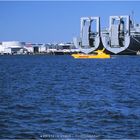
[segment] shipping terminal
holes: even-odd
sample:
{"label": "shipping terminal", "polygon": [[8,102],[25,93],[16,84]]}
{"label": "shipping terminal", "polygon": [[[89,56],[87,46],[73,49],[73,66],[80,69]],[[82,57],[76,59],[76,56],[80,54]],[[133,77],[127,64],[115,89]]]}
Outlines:
{"label": "shipping terminal", "polygon": [[80,21],[80,36],[78,37],[74,37],[72,42],[66,43],[54,44],[48,43],[46,44],[34,43],[15,41],[8,41],[0,42],[0,53],[1,55],[6,54],[47,54],[56,55],[73,54],[82,53],[87,54],[91,54],[96,51],[100,50],[104,50],[105,53],[111,55],[139,55],[140,53],[140,24],[135,24],[133,20],[132,21],[129,15],[121,15],[119,16],[110,16],[109,19],[109,24],[107,28],[105,29],[101,29],[100,22],[101,22],[100,17],[82,17]]}

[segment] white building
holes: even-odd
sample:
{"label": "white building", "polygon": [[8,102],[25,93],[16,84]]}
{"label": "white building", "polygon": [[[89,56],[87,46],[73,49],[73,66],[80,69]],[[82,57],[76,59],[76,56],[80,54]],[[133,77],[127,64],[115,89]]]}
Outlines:
{"label": "white building", "polygon": [[40,47],[39,45],[39,51],[40,53],[47,52],[47,49],[45,45],[41,45]]}
{"label": "white building", "polygon": [[21,52],[22,49],[23,51],[25,44],[24,42],[14,41],[5,41],[1,43],[0,48],[0,53],[3,54],[4,53],[9,54]]}
{"label": "white building", "polygon": [[23,47],[23,43],[18,41],[4,41],[6,42],[2,42],[2,46],[5,48],[9,48],[7,47],[14,48],[19,48]]}
{"label": "white building", "polygon": [[24,47],[27,51],[29,53],[33,53],[34,51],[34,49],[32,43],[26,43],[25,47]]}
{"label": "white building", "polygon": [[3,54],[4,52],[4,48],[1,43],[0,48],[0,54]]}

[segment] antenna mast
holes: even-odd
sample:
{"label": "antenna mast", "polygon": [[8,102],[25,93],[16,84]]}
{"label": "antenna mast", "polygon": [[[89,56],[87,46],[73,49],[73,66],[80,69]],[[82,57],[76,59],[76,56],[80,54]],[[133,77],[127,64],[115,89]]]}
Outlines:
{"label": "antenna mast", "polygon": [[134,26],[134,11],[132,9],[132,26]]}

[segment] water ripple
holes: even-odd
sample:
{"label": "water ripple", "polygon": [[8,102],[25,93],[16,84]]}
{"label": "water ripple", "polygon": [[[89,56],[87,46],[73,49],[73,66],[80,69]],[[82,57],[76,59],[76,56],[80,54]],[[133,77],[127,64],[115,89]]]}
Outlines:
{"label": "water ripple", "polygon": [[140,86],[139,84],[140,78],[139,74],[140,58],[135,56],[117,57],[113,59],[103,60],[82,60],[73,59],[69,56],[0,56],[0,95],[0,139],[11,139],[9,138],[17,139],[41,139],[46,136],[50,135],[67,136],[67,139],[87,138],[91,136],[92,139],[115,139],[113,138],[122,139],[140,139],[139,129],[140,131]]}

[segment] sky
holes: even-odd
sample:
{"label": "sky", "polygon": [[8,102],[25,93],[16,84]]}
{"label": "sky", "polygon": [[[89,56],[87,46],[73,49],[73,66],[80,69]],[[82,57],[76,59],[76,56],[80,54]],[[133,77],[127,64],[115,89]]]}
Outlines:
{"label": "sky", "polygon": [[72,38],[80,36],[80,18],[84,16],[100,16],[101,20],[101,28],[107,28],[109,25],[109,16],[118,15],[128,15],[132,16],[132,10],[134,13],[134,19],[136,23],[140,23],[140,1],[83,1],[29,1],[0,1],[0,41],[19,41],[35,43],[53,43],[70,42],[74,39]]}

